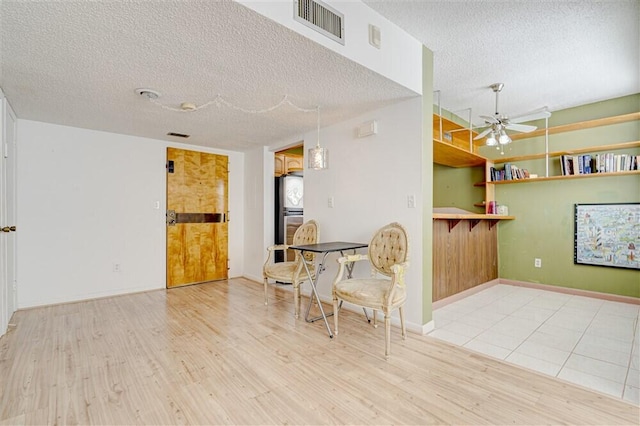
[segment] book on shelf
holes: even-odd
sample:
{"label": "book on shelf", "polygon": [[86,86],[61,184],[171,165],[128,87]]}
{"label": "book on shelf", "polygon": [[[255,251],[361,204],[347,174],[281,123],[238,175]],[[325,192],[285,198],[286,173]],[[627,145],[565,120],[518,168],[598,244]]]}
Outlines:
{"label": "book on shelf", "polygon": [[504,166],[505,174],[505,180],[512,180],[512,168],[511,163],[507,162]]}
{"label": "book on shelf", "polygon": [[599,173],[607,173],[638,170],[639,155],[629,154],[617,154],[611,152],[607,153],[578,155],[560,155],[560,165],[562,176]]}
{"label": "book on shelf", "polygon": [[583,161],[583,165],[584,173],[587,174],[591,174],[591,170],[592,170],[591,164],[592,160],[591,155],[587,154],[582,156]]}
{"label": "book on shelf", "polygon": [[507,162],[502,169],[498,169],[494,167],[490,167],[490,175],[491,181],[517,180],[522,179],[527,179],[531,176],[527,169],[521,168],[513,164]]}
{"label": "book on shelf", "polygon": [[575,155],[574,157],[573,155],[574,174],[584,174],[582,156]]}
{"label": "book on shelf", "polygon": [[563,155],[560,157],[562,174],[565,175],[571,175],[575,174],[574,171],[574,161],[573,156],[567,155]]}

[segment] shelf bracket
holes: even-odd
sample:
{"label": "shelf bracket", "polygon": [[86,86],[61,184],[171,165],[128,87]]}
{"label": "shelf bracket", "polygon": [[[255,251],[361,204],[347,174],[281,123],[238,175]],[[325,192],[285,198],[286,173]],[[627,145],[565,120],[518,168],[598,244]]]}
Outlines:
{"label": "shelf bracket", "polygon": [[478,219],[471,219],[473,220],[469,220],[469,231],[471,232],[474,227],[482,220]]}
{"label": "shelf bracket", "polygon": [[462,220],[460,219],[450,219],[448,220],[449,234],[453,228]]}
{"label": "shelf bracket", "polygon": [[495,220],[489,220],[489,230],[491,230],[499,221],[499,219]]}

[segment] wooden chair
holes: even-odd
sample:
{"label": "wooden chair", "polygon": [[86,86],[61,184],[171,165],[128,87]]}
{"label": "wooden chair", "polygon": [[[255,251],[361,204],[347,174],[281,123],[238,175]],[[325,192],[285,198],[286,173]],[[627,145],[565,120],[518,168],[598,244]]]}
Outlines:
{"label": "wooden chair", "polygon": [[[373,323],[376,328],[376,311],[380,310],[384,313],[385,327],[385,357],[388,358],[390,353],[390,321],[392,312],[396,307],[399,311],[403,338],[407,338],[404,320],[404,304],[406,300],[406,291],[404,279],[405,270],[408,266],[408,238],[405,228],[398,223],[391,223],[378,230],[373,236],[369,244],[367,255],[351,255],[338,258],[339,269],[333,284],[334,334],[338,334],[338,321],[339,305],[344,301],[366,308],[373,309]],[[361,278],[343,279],[347,263],[368,260],[371,266],[371,276],[367,278]]]}
{"label": "wooden chair", "polygon": [[[294,260],[276,263],[274,253],[278,250],[286,250],[292,245],[283,244],[267,247],[268,255],[263,267],[264,290],[265,298],[265,305],[268,305],[268,280],[270,279],[284,283],[292,284],[294,292],[295,317],[299,318],[300,292],[300,284],[309,279],[303,263],[305,261],[313,277],[315,277],[315,255],[309,252],[305,253],[304,258],[296,249]],[[317,224],[314,220],[309,220],[300,226],[293,235],[292,246],[318,243],[319,239],[319,228]]]}

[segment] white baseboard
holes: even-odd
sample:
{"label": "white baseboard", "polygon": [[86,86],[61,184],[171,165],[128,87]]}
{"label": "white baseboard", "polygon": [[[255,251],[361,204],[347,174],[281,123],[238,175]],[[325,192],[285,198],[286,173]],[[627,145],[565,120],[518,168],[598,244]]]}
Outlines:
{"label": "white baseboard", "polygon": [[242,274],[242,278],[262,284],[263,284],[263,279],[260,275],[260,277],[251,275],[244,274],[243,276]]}
{"label": "white baseboard", "polygon": [[435,329],[435,324],[434,320],[432,320],[422,326],[421,329],[421,334],[424,335],[428,334],[429,333]]}

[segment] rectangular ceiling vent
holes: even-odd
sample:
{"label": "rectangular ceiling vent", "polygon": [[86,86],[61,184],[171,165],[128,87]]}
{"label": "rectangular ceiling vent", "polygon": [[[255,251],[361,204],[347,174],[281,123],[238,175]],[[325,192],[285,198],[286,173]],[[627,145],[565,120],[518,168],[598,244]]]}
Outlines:
{"label": "rectangular ceiling vent", "polygon": [[190,136],[191,135],[179,133],[174,132],[170,132],[166,134],[169,136],[170,136],[182,138],[189,138]]}
{"label": "rectangular ceiling vent", "polygon": [[344,35],[344,15],[322,1],[316,0],[294,0],[294,19],[299,22],[344,45],[345,44]]}

